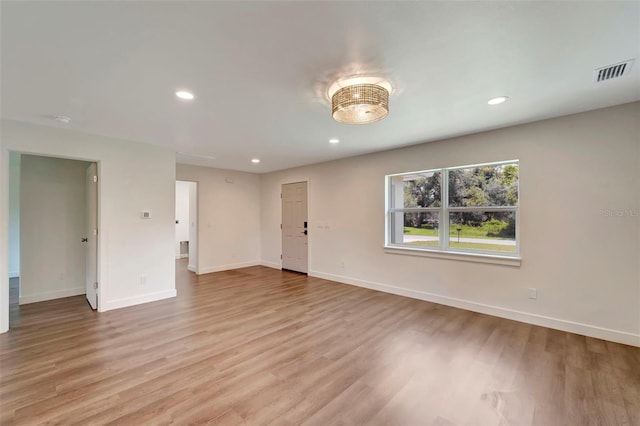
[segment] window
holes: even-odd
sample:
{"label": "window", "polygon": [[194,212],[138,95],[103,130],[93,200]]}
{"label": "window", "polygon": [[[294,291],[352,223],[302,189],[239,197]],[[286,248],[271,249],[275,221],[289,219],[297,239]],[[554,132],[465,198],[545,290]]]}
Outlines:
{"label": "window", "polygon": [[387,175],[387,210],[386,247],[411,249],[432,252],[465,253],[516,257],[519,253],[518,238],[518,161],[512,161],[398,174]]}

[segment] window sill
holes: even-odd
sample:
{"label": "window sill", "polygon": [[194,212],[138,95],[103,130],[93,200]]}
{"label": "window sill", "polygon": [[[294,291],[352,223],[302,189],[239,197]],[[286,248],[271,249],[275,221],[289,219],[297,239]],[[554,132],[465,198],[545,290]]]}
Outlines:
{"label": "window sill", "polygon": [[475,253],[468,253],[449,251],[440,251],[434,250],[416,249],[398,246],[384,246],[384,253],[403,255],[437,258],[442,259],[492,264],[517,267],[521,266],[522,257],[514,256],[506,256]]}

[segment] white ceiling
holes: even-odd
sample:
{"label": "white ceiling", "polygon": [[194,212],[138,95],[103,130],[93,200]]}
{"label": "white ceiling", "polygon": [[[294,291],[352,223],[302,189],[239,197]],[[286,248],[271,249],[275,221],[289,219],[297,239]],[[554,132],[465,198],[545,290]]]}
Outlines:
{"label": "white ceiling", "polygon": [[[2,117],[174,147],[176,151],[217,157],[211,161],[178,155],[177,161],[260,173],[428,141],[640,100],[640,61],[636,61],[629,76],[595,85],[591,79],[594,68],[640,57],[640,2],[144,2],[1,2]],[[337,78],[361,73],[386,76],[394,86],[389,117],[377,123],[358,127],[333,122],[325,90]],[[174,98],[176,89],[193,90],[197,98],[190,103]],[[487,99],[506,94],[511,100],[499,106],[487,106]],[[53,115],[68,115],[72,122],[66,126],[48,118]],[[249,162],[253,156],[263,160],[258,166]],[[339,145],[329,145],[329,138],[340,138]]]}

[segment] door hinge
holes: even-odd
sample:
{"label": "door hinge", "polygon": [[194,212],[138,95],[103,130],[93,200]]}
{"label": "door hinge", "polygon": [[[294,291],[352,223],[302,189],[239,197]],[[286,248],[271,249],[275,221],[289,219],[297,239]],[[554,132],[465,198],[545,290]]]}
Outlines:
{"label": "door hinge", "polygon": [[281,230],[282,228],[282,223],[280,226]]}
{"label": "door hinge", "polygon": [[98,229],[93,229],[93,235],[95,235],[93,236],[98,235]]}
{"label": "door hinge", "polygon": [[95,174],[93,177],[93,181],[95,184],[98,180],[97,176]]}
{"label": "door hinge", "polygon": [[98,282],[94,282],[94,286],[93,286],[96,291],[98,288]]}
{"label": "door hinge", "polygon": [[282,192],[280,195],[281,198],[284,198],[282,196]]}
{"label": "door hinge", "polygon": [[281,253],[280,257],[282,261],[282,259],[283,257]]}

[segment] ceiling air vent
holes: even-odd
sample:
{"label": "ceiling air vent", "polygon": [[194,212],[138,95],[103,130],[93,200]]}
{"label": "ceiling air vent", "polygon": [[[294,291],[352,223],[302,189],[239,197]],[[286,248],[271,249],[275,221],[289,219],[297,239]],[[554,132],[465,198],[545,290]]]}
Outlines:
{"label": "ceiling air vent", "polygon": [[594,83],[597,83],[621,77],[627,73],[628,73],[632,66],[633,60],[629,60],[624,62],[600,68],[594,70]]}

